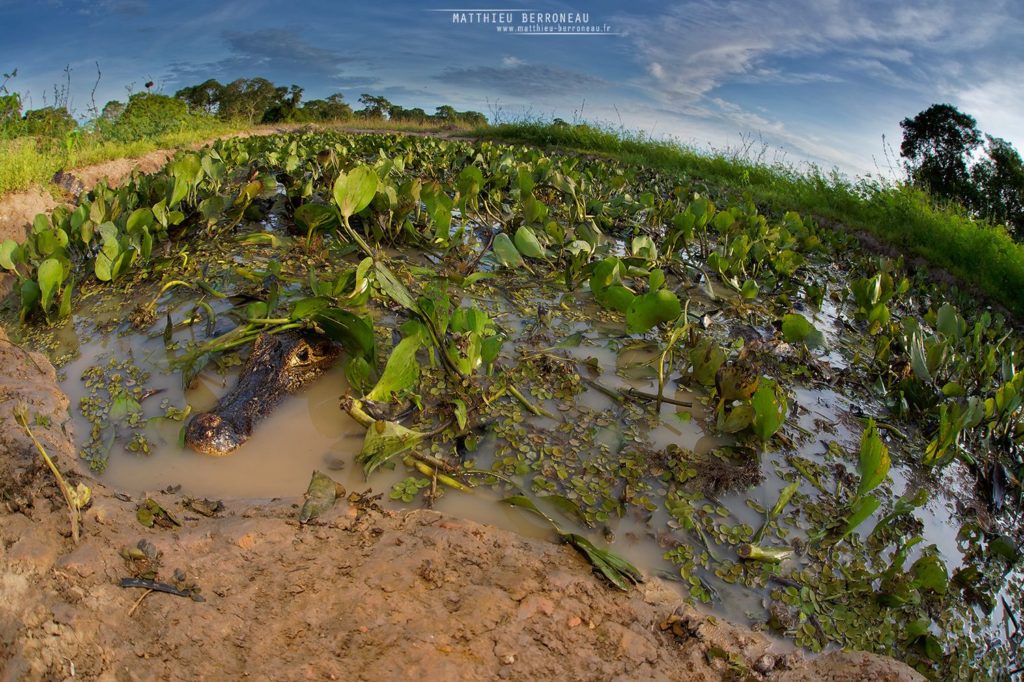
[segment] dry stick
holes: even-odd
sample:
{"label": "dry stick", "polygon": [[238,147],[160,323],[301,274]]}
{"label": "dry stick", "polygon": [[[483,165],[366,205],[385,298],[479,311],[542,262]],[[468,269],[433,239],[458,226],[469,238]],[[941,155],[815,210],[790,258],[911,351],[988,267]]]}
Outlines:
{"label": "dry stick", "polygon": [[692,402],[679,400],[661,396],[644,392],[634,388],[628,388],[626,391],[626,395],[640,399],[650,401],[658,401],[663,402],[677,406],[686,407],[692,407]]}
{"label": "dry stick", "polygon": [[487,242],[481,249],[480,251],[470,263],[462,274],[464,276],[468,276],[474,272],[483,256],[490,250],[496,237],[497,233],[491,232]]}
{"label": "dry stick", "polygon": [[68,507],[73,541],[77,544],[79,540],[79,510],[74,501],[74,495],[58,469],[28,425],[27,414],[27,406],[21,402],[15,409],[14,415],[17,423],[21,426],[30,438],[57,480],[60,489]]}
{"label": "dry stick", "polygon": [[140,605],[145,598],[147,596],[153,592],[154,590],[150,588],[145,591],[136,601],[133,605],[128,612],[127,616],[131,617],[135,611]]}
{"label": "dry stick", "polygon": [[[648,401],[659,401],[659,395],[644,392],[634,388],[629,388],[622,392],[604,385],[594,380],[581,376],[584,382],[590,386],[618,402],[625,402],[626,396]],[[687,401],[683,401],[661,396],[660,401],[666,403],[682,407],[692,407],[692,402]]]}

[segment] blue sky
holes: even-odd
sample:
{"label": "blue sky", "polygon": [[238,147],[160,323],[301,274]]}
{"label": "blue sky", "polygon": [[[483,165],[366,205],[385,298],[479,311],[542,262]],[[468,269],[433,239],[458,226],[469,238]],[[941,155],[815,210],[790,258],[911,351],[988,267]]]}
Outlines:
{"label": "blue sky", "polygon": [[[229,0],[220,3],[189,0],[0,0],[0,71],[19,70],[9,85],[35,107],[52,100],[53,85],[62,80],[65,64],[71,67],[72,106],[82,115],[88,109],[98,61],[103,74],[96,93],[97,104],[126,97],[129,85],[138,92],[149,79],[166,95],[212,76],[224,82],[240,77],[264,76],[279,84],[301,84],[308,98],[342,92],[353,105],[361,92],[383,95],[398,104],[432,109],[442,104],[504,116],[581,117],[715,149],[768,148],[765,159],[836,167],[850,175],[887,172],[882,135],[898,150],[901,120],[936,102],[950,102],[976,118],[981,129],[1024,149],[1024,1],[947,0],[883,2],[843,0],[702,0],[678,2],[535,2],[473,3],[439,0],[392,2]],[[514,35],[498,33],[495,25],[453,23],[452,14],[434,9],[514,9],[514,23],[520,23],[522,11],[588,13],[591,25],[607,25],[615,35]]]}

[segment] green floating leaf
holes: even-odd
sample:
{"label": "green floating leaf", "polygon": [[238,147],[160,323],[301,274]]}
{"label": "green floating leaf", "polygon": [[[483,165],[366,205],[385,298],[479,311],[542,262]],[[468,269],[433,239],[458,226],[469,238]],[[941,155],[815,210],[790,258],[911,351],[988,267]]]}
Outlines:
{"label": "green floating leaf", "polygon": [[510,268],[517,268],[525,265],[521,254],[507,234],[501,233],[494,238],[492,246],[495,255],[502,266]]}
{"label": "green floating leaf", "polygon": [[945,594],[948,588],[949,578],[946,566],[935,554],[924,554],[910,567],[910,573],[914,576],[913,583],[918,588],[932,591],[938,594]]}
{"label": "green floating leaf", "polygon": [[14,270],[16,262],[20,262],[20,247],[13,239],[6,239],[0,246],[0,266],[7,270]]}
{"label": "green floating leaf", "polygon": [[788,404],[778,385],[774,380],[763,378],[759,383],[758,387],[751,399],[751,406],[754,412],[752,427],[754,432],[762,442],[767,442],[781,427],[785,421],[788,410]]}
{"label": "green floating leaf", "polygon": [[624,559],[609,551],[600,549],[584,537],[574,533],[563,534],[563,536],[570,544],[584,555],[594,568],[610,582],[621,590],[626,592],[633,585],[644,582],[643,576],[637,568]]}
{"label": "green floating leaf", "polygon": [[52,302],[54,294],[63,280],[64,271],[61,262],[54,258],[48,258],[39,265],[37,271],[37,280],[40,288],[41,298],[40,303],[44,312],[48,311]]}
{"label": "green floating leaf", "polygon": [[660,323],[673,321],[681,315],[681,305],[677,296],[672,292],[666,289],[660,289],[633,298],[626,311],[627,332],[632,333],[643,333]]}
{"label": "green floating leaf", "polygon": [[372,390],[365,396],[368,400],[379,402],[389,402],[397,395],[414,386],[419,379],[420,371],[420,365],[415,356],[421,346],[420,337],[404,337],[395,347],[389,357],[384,370],[379,380]]}
{"label": "green floating leaf", "polygon": [[324,334],[333,340],[342,344],[349,354],[363,356],[372,367],[376,361],[376,343],[372,326],[364,319],[347,311],[332,308],[318,312],[311,317],[314,323],[323,330]]}
{"label": "green floating leaf", "polygon": [[571,335],[563,339],[556,344],[555,345],[556,348],[574,348],[580,346],[583,341],[586,337],[584,332],[576,332]]}
{"label": "green floating leaf", "polygon": [[375,196],[379,181],[378,177],[372,168],[364,165],[356,168],[347,174],[340,174],[333,187],[333,196],[341,214],[345,219],[361,211],[368,206]]}
{"label": "green floating leaf", "polygon": [[465,401],[459,398],[452,399],[453,410],[459,430],[463,432],[466,428],[468,421],[468,409]]}
{"label": "green floating leaf", "polygon": [[374,370],[369,364],[365,358],[357,355],[350,358],[344,365],[344,370],[346,379],[353,388],[360,393],[366,393],[370,388],[370,380]]}
{"label": "green floating leaf", "polygon": [[888,449],[881,440],[874,420],[870,419],[861,439],[859,465],[860,481],[856,495],[859,497],[872,490],[885,480],[891,464]]}
{"label": "green floating leaf", "polygon": [[787,547],[763,547],[759,545],[747,543],[743,543],[736,547],[737,555],[742,559],[749,561],[759,561],[767,563],[777,563],[792,557],[795,551]]}
{"label": "green floating leaf", "polygon": [[524,256],[537,259],[545,259],[547,256],[546,252],[534,233],[530,228],[523,226],[516,231],[514,238],[514,244],[520,253]]}
{"label": "green floating leaf", "polygon": [[141,404],[125,391],[121,390],[114,394],[108,417],[112,420],[121,420],[131,414],[142,412]]}
{"label": "green floating leaf", "polygon": [[790,343],[802,343],[808,348],[813,350],[824,346],[825,339],[824,334],[802,315],[798,313],[792,313],[784,316],[782,320],[782,330],[785,340]]}
{"label": "green floating leaf", "polygon": [[180,523],[158,503],[150,498],[146,498],[138,508],[136,516],[140,524],[148,528],[156,526],[165,528],[176,527],[180,527]]}
{"label": "green floating leaf", "polygon": [[396,422],[378,420],[368,428],[358,459],[364,466],[364,472],[367,478],[378,468],[395,456],[412,448],[426,437],[425,433],[409,429]]}
{"label": "green floating leaf", "polygon": [[847,519],[847,523],[839,539],[846,537],[877,510],[880,504],[879,500],[872,495],[868,495],[863,497],[858,498],[851,508],[850,513]]}
{"label": "green floating leaf", "polygon": [[305,524],[319,516],[333,507],[337,499],[345,495],[345,488],[326,475],[318,471],[314,471],[305,494],[305,500],[300,512],[299,522]]}
{"label": "green floating leaf", "polygon": [[317,231],[325,230],[333,221],[336,225],[336,215],[329,205],[320,203],[309,203],[299,206],[294,212],[294,220],[299,227],[309,235]]}
{"label": "green floating leaf", "polygon": [[776,502],[769,514],[771,518],[778,517],[783,511],[799,488],[799,482],[796,481],[789,484],[782,489]]}
{"label": "green floating leaf", "polygon": [[419,309],[412,295],[406,287],[401,283],[390,269],[381,262],[376,262],[374,265],[378,283],[384,292],[388,296],[399,305],[406,309],[417,313]]}
{"label": "green floating leaf", "polygon": [[958,341],[963,337],[967,330],[967,322],[960,316],[955,307],[947,303],[941,306],[937,312],[936,329],[944,336]]}

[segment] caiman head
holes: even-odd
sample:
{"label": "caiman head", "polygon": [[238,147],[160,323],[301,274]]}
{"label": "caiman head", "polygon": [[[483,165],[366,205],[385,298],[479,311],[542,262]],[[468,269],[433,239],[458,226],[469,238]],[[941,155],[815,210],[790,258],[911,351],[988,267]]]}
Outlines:
{"label": "caiman head", "polygon": [[340,348],[325,337],[287,333],[278,335],[263,334],[258,337],[233,389],[221,399],[212,411],[196,415],[186,429],[185,440],[188,446],[201,453],[214,456],[223,456],[233,451],[249,438],[256,423],[267,415],[284,395],[294,391],[329,368],[340,354]]}

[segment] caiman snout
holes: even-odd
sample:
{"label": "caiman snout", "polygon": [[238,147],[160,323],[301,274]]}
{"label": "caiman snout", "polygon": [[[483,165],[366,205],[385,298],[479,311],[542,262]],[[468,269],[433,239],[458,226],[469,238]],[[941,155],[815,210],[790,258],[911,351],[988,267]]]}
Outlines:
{"label": "caiman snout", "polygon": [[229,423],[216,414],[208,412],[197,415],[189,424],[186,430],[185,440],[188,445],[199,452],[213,456],[225,456],[241,445],[246,439],[245,434],[240,433]]}

